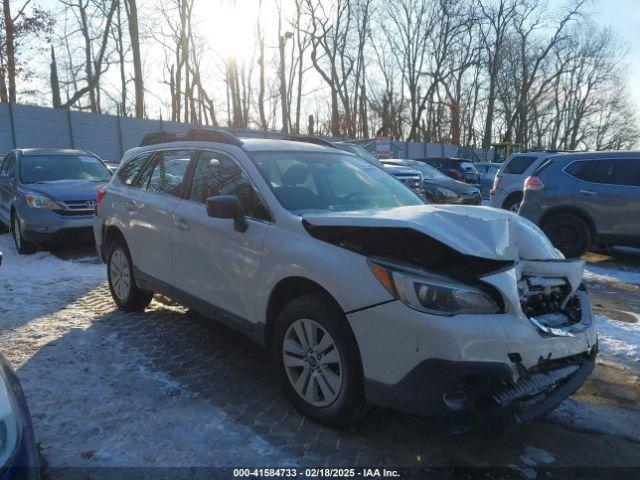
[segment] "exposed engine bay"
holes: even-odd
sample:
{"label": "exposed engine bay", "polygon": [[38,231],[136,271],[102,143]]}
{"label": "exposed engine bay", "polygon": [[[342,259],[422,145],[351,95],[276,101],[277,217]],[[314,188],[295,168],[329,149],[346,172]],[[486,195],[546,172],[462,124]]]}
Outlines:
{"label": "exposed engine bay", "polygon": [[518,283],[518,290],[522,309],[527,317],[546,327],[555,329],[573,325],[581,321],[582,310],[580,304],[579,295],[572,295],[572,289],[567,279],[548,277],[524,275]]}

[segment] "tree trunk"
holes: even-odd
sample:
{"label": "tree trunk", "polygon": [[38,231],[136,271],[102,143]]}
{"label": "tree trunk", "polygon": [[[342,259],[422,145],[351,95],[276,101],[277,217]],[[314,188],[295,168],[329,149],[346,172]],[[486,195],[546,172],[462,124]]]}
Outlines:
{"label": "tree trunk", "polygon": [[61,108],[61,102],[59,81],[57,63],[54,49],[52,44],[51,47],[51,53],[50,76],[50,80],[52,92],[52,102],[54,108]]}
{"label": "tree trunk", "polygon": [[7,65],[6,69],[8,78],[8,101],[12,103],[16,103],[16,70],[15,47],[15,27],[11,11],[9,0],[3,0],[3,10],[5,31],[6,43],[6,47]]}
{"label": "tree trunk", "polygon": [[139,37],[139,30],[136,0],[126,0],[125,3],[128,20],[129,35],[131,44],[134,74],[135,106],[135,114],[137,118],[144,118],[144,84]]}

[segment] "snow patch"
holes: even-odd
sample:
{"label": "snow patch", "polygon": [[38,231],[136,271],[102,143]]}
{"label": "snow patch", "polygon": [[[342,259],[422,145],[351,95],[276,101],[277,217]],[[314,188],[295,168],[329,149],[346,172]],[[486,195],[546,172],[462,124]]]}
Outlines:
{"label": "snow patch", "polygon": [[552,421],[571,428],[586,430],[627,439],[633,442],[640,442],[640,421],[636,411],[627,409],[619,405],[597,404],[580,399],[569,398],[561,403],[559,407],[550,413],[547,417]]}
{"label": "snow patch", "polygon": [[610,283],[617,283],[615,282],[640,285],[640,272],[632,270],[627,270],[590,265],[585,268],[584,274],[584,278],[588,280],[605,282]]}
{"label": "snow patch", "polygon": [[[596,315],[597,328],[600,352],[604,355],[633,369],[640,371],[640,323],[632,323],[614,320],[602,315]],[[631,312],[627,312],[633,316],[638,315]]]}

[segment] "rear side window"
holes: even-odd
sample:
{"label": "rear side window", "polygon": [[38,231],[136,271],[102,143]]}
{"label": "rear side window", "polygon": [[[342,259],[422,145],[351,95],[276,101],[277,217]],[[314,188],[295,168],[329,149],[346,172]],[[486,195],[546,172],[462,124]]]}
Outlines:
{"label": "rear side window", "polygon": [[588,160],[586,161],[578,161],[567,167],[566,171],[577,178],[584,181],[595,183],[600,183],[605,184],[610,183],[610,178],[613,164],[611,160]]}
{"label": "rear side window", "polygon": [[188,166],[193,152],[189,150],[177,150],[169,151],[159,152],[155,164],[151,173],[147,189],[151,192],[179,197],[183,195],[182,189],[184,182]]}
{"label": "rear side window", "polygon": [[117,174],[120,180],[127,185],[134,186],[134,183],[138,177],[146,162],[149,159],[153,152],[148,152],[135,157],[129,161],[119,169],[118,174]]}
{"label": "rear side window", "polygon": [[636,186],[640,186],[640,158],[636,159],[618,159],[612,160],[612,167],[610,175],[610,183],[618,185]]}
{"label": "rear side window", "polygon": [[533,163],[538,157],[532,156],[515,156],[517,157],[512,157],[505,167],[503,171],[504,174],[514,174],[519,175],[524,173]]}
{"label": "rear side window", "polygon": [[233,159],[215,152],[202,152],[197,162],[194,172],[190,199],[196,202],[204,204],[207,198],[213,196],[232,195],[239,198],[247,215],[252,218],[270,221],[270,216],[268,212],[250,181]]}

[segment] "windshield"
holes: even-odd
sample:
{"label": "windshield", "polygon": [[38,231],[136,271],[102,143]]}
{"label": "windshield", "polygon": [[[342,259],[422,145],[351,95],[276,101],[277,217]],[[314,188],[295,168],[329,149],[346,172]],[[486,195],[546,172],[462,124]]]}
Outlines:
{"label": "windshield", "polygon": [[352,144],[341,143],[339,147],[354,154],[360,158],[370,163],[382,168],[382,165],[379,159],[374,155],[369,152],[364,148],[358,145]]}
{"label": "windshield", "polygon": [[327,153],[307,152],[258,152],[253,154],[253,159],[261,173],[284,208],[297,215],[314,211],[349,211],[398,207],[425,204],[422,200],[408,188],[381,169],[347,155]]}
{"label": "windshield", "polygon": [[21,169],[21,181],[24,183],[37,183],[66,180],[108,181],[111,175],[108,169],[104,166],[102,162],[95,157],[88,155],[84,156],[80,155],[39,155],[37,156],[26,156],[22,158]]}
{"label": "windshield", "polygon": [[450,179],[450,178],[435,168],[429,165],[425,164],[421,162],[385,162],[386,165],[391,166],[402,166],[414,169],[420,171],[422,175],[424,180],[446,179]]}

